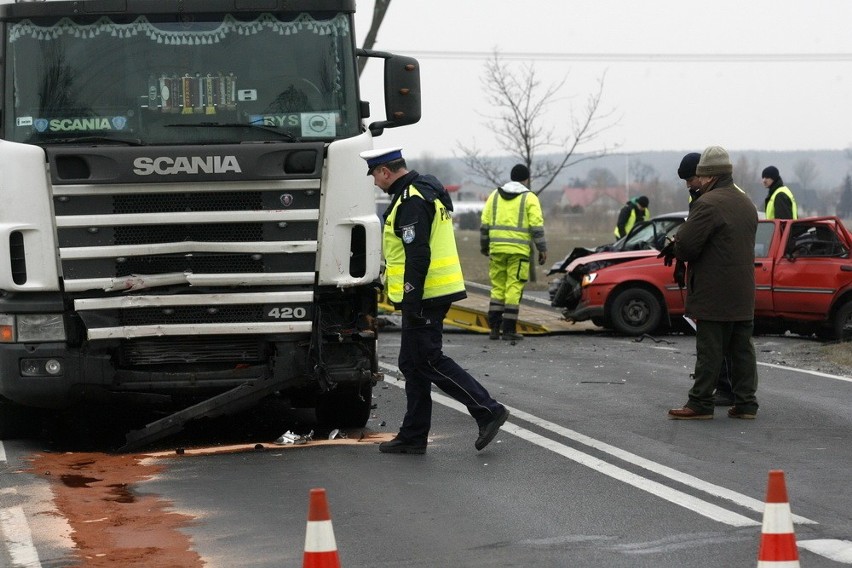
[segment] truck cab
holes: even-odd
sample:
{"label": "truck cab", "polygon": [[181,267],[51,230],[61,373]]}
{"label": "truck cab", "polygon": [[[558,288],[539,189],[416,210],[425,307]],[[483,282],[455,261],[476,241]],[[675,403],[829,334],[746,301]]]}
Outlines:
{"label": "truck cab", "polygon": [[[16,430],[4,408],[62,409],[90,400],[172,405],[187,420],[204,415],[204,408],[238,409],[273,393],[317,410],[319,419],[341,426],[364,425],[369,415],[372,385],[381,378],[376,365],[376,285],[380,269],[380,224],[375,212],[373,189],[359,156],[383,130],[419,121],[419,68],[413,58],[356,50],[353,27],[354,0],[279,0],[239,2],[224,0],[84,0],[0,4],[1,87],[0,158],[4,170],[0,187],[0,393],[0,436]],[[359,96],[357,56],[381,57],[385,63],[385,121],[367,123],[370,105]]]}

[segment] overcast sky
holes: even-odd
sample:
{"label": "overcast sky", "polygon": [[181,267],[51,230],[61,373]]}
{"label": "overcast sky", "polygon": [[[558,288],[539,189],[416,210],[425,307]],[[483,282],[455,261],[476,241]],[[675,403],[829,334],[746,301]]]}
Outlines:
{"label": "overcast sky", "polygon": [[[459,155],[458,142],[476,146],[490,154],[502,154],[482,115],[495,113],[486,103],[482,88],[485,61],[496,47],[514,69],[531,62],[545,85],[568,77],[560,100],[551,106],[550,120],[568,125],[571,112],[582,115],[586,98],[596,87],[597,81],[605,75],[602,110],[612,112],[617,124],[605,132],[595,144],[579,149],[583,152],[618,145],[619,151],[694,150],[717,144],[732,150],[779,150],[844,149],[852,146],[852,0],[716,0],[712,2],[665,0],[393,0],[373,48],[415,56],[421,63],[423,117],[418,125],[388,130],[375,143],[377,147],[401,145],[410,157],[427,154],[436,157]],[[371,60],[362,78],[362,98],[371,101],[374,117],[383,116],[381,60]],[[357,0],[356,39],[360,47],[371,23],[374,1]]]}

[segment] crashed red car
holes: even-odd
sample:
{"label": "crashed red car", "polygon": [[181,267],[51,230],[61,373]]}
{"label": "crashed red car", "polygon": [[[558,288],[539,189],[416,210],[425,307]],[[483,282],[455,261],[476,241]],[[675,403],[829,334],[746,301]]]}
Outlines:
{"label": "crashed red car", "polygon": [[[759,220],[755,246],[755,325],[759,332],[781,332],[786,330],[806,334],[815,333],[824,338],[846,339],[852,337],[852,235],[838,217],[815,217],[796,220]],[[672,267],[665,266],[655,250],[592,254],[577,259],[568,266],[552,302],[554,306],[563,307],[563,315],[570,321],[592,320],[596,324],[627,335],[638,335],[682,327],[686,292],[674,280]]]}

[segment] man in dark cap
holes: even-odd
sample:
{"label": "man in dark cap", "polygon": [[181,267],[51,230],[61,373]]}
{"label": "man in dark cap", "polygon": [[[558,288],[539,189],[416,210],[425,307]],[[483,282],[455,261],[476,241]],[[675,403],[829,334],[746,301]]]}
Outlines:
{"label": "man in dark cap", "polygon": [[530,172],[525,164],[516,164],[509,173],[511,181],[494,190],[487,200],[481,215],[480,246],[482,254],[489,256],[489,277],[492,284],[488,316],[490,331],[489,338],[495,340],[502,338],[513,342],[524,338],[517,331],[520,304],[525,284],[529,280],[531,245],[535,242],[540,266],[546,261],[546,245],[543,216],[540,203],[536,194],[530,191]]}
{"label": "man in dark cap", "polygon": [[700,189],[697,180],[696,169],[700,159],[700,154],[696,152],[685,154],[682,159],[677,171],[679,178],[685,181],[686,187],[689,193],[689,199],[690,207],[694,200],[698,198]]}
{"label": "man in dark cap", "polygon": [[762,173],[762,182],[768,191],[765,201],[765,209],[766,219],[798,219],[798,214],[796,200],[791,190],[785,186],[778,170],[775,166],[767,166]]}
{"label": "man in dark cap", "polygon": [[731,354],[734,404],[728,411],[729,418],[754,419],[758,410],[756,357],[752,340],[755,296],[754,253],[757,212],[750,198],[733,184],[733,165],[726,150],[718,146],[710,146],[702,153],[696,172],[701,189],[699,199],[695,200],[685,224],[681,225],[672,243],[676,259],[688,262],[686,312],[696,323],[696,341],[697,355],[694,373],[694,384],[683,407],[668,410],[668,418],[679,420],[697,420],[712,419],[714,414],[714,391],[724,355]]}
{"label": "man in dark cap", "polygon": [[643,195],[628,200],[624,206],[620,211],[614,233],[617,240],[627,235],[636,223],[644,221],[650,218],[649,203],[649,198]]}
{"label": "man in dark cap", "polygon": [[377,186],[391,197],[391,202],[384,214],[382,248],[388,297],[402,312],[402,326],[398,365],[405,378],[407,409],[400,429],[395,438],[379,445],[380,453],[425,454],[431,423],[431,387],[432,383],[467,408],[480,428],[474,447],[479,451],[491,442],[509,415],[508,409],[493,399],[481,384],[442,351],[443,322],[452,302],[466,298],[464,282],[455,242],[451,214],[453,207],[449,193],[435,177],[408,170],[400,147],[361,153]]}

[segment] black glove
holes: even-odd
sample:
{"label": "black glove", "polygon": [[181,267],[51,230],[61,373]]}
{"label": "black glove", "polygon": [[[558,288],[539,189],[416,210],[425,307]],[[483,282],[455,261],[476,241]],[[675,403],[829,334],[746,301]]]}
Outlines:
{"label": "black glove", "polygon": [[487,248],[481,248],[480,252],[485,256],[489,257],[489,249]]}
{"label": "black glove", "polygon": [[673,277],[676,282],[681,289],[685,288],[686,284],[685,282],[686,266],[685,261],[677,260],[674,267]]}
{"label": "black glove", "polygon": [[402,313],[403,327],[409,328],[416,327],[424,327],[428,322],[426,318],[422,316],[422,309],[411,309],[403,308]]}
{"label": "black glove", "polygon": [[658,255],[657,258],[664,258],[664,266],[672,266],[673,262],[675,258],[674,247],[674,241],[669,241],[663,248]]}

